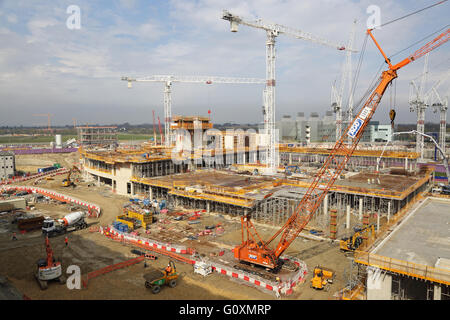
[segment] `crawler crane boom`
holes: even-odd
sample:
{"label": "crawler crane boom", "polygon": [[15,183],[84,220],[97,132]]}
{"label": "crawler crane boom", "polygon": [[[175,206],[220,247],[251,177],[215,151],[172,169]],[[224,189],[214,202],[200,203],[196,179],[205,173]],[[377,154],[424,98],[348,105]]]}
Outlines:
{"label": "crawler crane boom", "polygon": [[[386,71],[383,71],[373,91],[359,112],[337,142],[322,166],[305,194],[299,203],[294,212],[283,226],[267,241],[262,240],[251,222],[249,216],[242,217],[242,244],[234,248],[234,257],[241,261],[263,266],[270,269],[276,270],[281,266],[279,258],[309,222],[331,187],[344,168],[356,148],[384,93],[389,84],[397,77],[397,70],[436,48],[449,40],[450,32],[449,28],[406,59],[393,66],[373,36],[371,28],[366,31],[372,39],[384,58],[389,67]],[[274,250],[269,248],[269,244],[279,236],[280,238]],[[349,142],[347,137],[351,138]]]}

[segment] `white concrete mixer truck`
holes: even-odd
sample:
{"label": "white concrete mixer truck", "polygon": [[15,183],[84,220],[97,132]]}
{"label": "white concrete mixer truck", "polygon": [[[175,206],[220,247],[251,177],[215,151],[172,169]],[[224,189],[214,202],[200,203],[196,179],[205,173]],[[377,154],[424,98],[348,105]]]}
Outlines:
{"label": "white concrete mixer truck", "polygon": [[73,212],[65,216],[64,218],[56,220],[56,221],[50,218],[46,218],[43,223],[42,229],[42,233],[46,236],[50,237],[62,234],[64,234],[69,231],[84,229],[88,226],[85,220],[85,216],[86,216],[85,212],[77,211],[78,212]]}

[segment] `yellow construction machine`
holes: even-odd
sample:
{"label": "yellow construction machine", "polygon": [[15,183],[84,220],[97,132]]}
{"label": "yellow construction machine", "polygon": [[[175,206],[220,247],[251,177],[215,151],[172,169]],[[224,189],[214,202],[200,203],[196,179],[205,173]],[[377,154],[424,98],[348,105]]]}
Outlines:
{"label": "yellow construction machine", "polygon": [[354,234],[351,236],[346,238],[342,238],[340,241],[340,250],[345,252],[354,251],[361,245],[364,239],[364,236],[368,237],[369,235],[373,237],[375,234],[375,229],[373,224],[361,229],[357,228],[354,229]]}
{"label": "yellow construction machine", "polygon": [[70,178],[73,172],[76,171],[80,173],[82,172],[75,166],[73,166],[71,170],[69,172],[67,176],[67,178],[62,181],[62,185],[63,187],[67,187],[71,186],[75,187],[75,185],[71,179],[70,181]]}
{"label": "yellow construction machine", "polygon": [[331,269],[320,266],[316,266],[314,269],[313,273],[313,277],[311,281],[310,287],[319,290],[323,290],[328,291],[331,284],[332,284],[335,277],[335,272]]}

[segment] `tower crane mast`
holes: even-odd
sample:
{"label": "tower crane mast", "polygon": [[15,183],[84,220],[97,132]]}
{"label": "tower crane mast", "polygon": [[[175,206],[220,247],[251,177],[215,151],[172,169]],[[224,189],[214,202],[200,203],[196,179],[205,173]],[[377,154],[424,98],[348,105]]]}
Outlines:
{"label": "tower crane mast", "polygon": [[425,57],[424,67],[419,87],[416,86],[415,80],[411,81],[410,100],[409,102],[410,106],[410,112],[417,112],[417,124],[416,145],[416,152],[420,155],[420,159],[423,159],[424,140],[424,136],[419,133],[424,133],[425,113],[427,106],[424,96],[425,87],[428,70],[429,52]]}
{"label": "tower crane mast", "polygon": [[[263,241],[252,224],[248,215],[241,218],[242,228],[242,243],[233,249],[235,258],[239,260],[263,266],[270,269],[278,269],[281,265],[279,258],[305,227],[312,217],[335,181],[342,171],[359,143],[365,129],[377,108],[388,86],[397,76],[397,71],[408,64],[437,47],[448,41],[450,37],[450,28],[405,59],[393,66],[374,37],[371,29],[366,30],[384,58],[389,67],[386,71],[383,71],[374,89],[353,121],[344,131],[320,169],[293,213],[282,227],[267,241]],[[269,244],[274,240],[280,236],[275,249],[269,248]],[[346,143],[347,137],[351,137],[351,143]]]}
{"label": "tower crane mast", "polygon": [[[343,106],[344,90],[348,80],[348,106],[347,110],[348,116],[348,123],[352,122],[353,112],[353,106],[352,83],[352,73],[351,56],[352,52],[351,50],[347,50],[342,70],[339,90],[334,83],[332,89],[332,104],[332,108],[336,115],[336,142],[341,135],[342,131],[342,125],[343,121],[342,110]],[[348,43],[346,48],[352,48],[354,40],[356,28],[356,20],[354,20],[352,29]]]}
{"label": "tower crane mast", "polygon": [[448,100],[448,96],[442,99],[437,90],[440,85],[450,76],[450,72],[446,72],[448,73],[441,79],[436,82],[432,87],[427,94],[425,98],[426,100],[431,99],[431,104],[434,113],[439,112],[440,116],[439,146],[442,149],[444,156],[446,151],[446,126],[447,120]]}
{"label": "tower crane mast", "polygon": [[215,83],[228,84],[265,84],[265,79],[247,78],[221,77],[207,76],[186,76],[164,75],[154,75],[152,76],[143,77],[139,78],[123,77],[120,79],[128,82],[128,88],[132,88],[132,82],[161,82],[165,84],[164,91],[164,123],[165,147],[171,147],[173,140],[173,136],[171,128],[172,110],[172,100],[171,95],[172,83],[176,82],[195,83],[202,83],[211,84]]}
{"label": "tower crane mast", "polygon": [[264,94],[263,101],[265,102],[264,109],[264,128],[268,139],[266,159],[267,168],[270,173],[275,173],[278,166],[279,160],[276,147],[275,112],[275,60],[276,56],[275,45],[275,40],[278,35],[285,34],[295,38],[309,41],[330,47],[339,50],[351,50],[342,45],[333,42],[320,37],[315,36],[310,33],[277,24],[265,22],[260,19],[254,20],[248,20],[233,14],[226,10],[224,10],[221,18],[230,22],[230,28],[231,32],[237,32],[239,24],[264,30],[267,36],[266,45],[266,86],[264,90]]}

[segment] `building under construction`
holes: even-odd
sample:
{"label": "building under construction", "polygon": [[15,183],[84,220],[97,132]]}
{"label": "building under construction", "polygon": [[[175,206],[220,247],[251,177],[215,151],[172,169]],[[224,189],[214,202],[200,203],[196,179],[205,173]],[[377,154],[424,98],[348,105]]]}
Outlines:
{"label": "building under construction", "polygon": [[[260,175],[258,161],[263,160],[263,152],[246,147],[236,148],[238,139],[231,139],[232,150],[227,146],[225,135],[222,139],[221,148],[224,153],[212,154],[213,161],[209,162],[207,157],[198,158],[194,151],[186,158],[177,160],[178,152],[175,148],[168,148],[160,146],[145,146],[138,150],[126,150],[118,148],[114,151],[81,150],[82,160],[85,173],[99,183],[110,185],[113,192],[124,195],[150,197],[151,199],[166,200],[170,206],[204,210],[234,216],[249,214],[257,221],[274,225],[282,225],[293,212],[299,200],[309,187],[316,172],[329,153],[329,149],[280,146],[280,157],[287,167],[295,165],[301,169],[300,173],[287,175],[285,167],[280,167],[278,174],[271,176]],[[338,236],[349,232],[350,224],[340,226],[335,234],[330,234],[330,210],[335,209],[337,213],[337,220],[350,221],[352,226],[365,224],[375,217],[389,218],[397,213],[429,185],[433,178],[432,171],[425,168],[420,169],[416,166],[417,153],[386,151],[383,156],[378,173],[374,170],[382,151],[378,150],[356,150],[347,168],[331,189],[314,220],[317,226],[330,236]]]}
{"label": "building under construction", "polygon": [[117,145],[118,140],[117,133],[117,126],[85,126],[83,127],[77,127],[78,136],[78,140],[80,145],[85,147],[92,146],[112,146]]}

